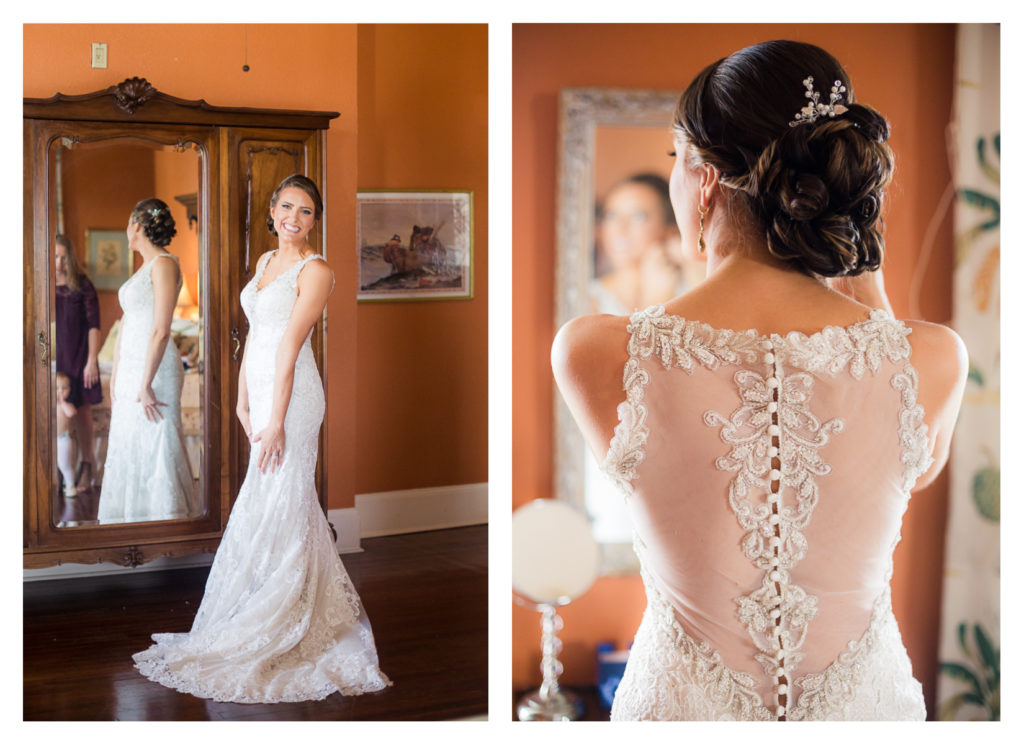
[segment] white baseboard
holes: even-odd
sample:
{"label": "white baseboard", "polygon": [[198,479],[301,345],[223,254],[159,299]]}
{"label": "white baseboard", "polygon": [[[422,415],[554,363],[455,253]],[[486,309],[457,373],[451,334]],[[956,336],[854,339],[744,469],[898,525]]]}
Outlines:
{"label": "white baseboard", "polygon": [[488,523],[487,482],[479,483],[362,494],[356,495],[356,504],[360,525],[360,537],[364,538],[483,524]]}
{"label": "white baseboard", "polygon": [[[339,554],[363,552],[360,542],[362,538],[435,530],[487,523],[487,482],[480,483],[363,494],[357,495],[355,508],[329,509],[327,515],[337,534],[336,545]],[[135,573],[212,565],[213,555],[203,553],[177,557],[162,557],[133,568],[104,563],[92,564],[67,564],[39,569],[23,569],[23,581],[30,581]]]}

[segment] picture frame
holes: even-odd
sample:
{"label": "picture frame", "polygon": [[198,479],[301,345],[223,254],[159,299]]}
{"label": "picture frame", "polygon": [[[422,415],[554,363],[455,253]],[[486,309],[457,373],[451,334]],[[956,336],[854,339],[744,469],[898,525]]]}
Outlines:
{"label": "picture frame", "polygon": [[473,192],[464,190],[381,190],[357,191],[357,221],[358,302],[386,302],[473,299]]}
{"label": "picture frame", "polygon": [[124,229],[107,229],[87,228],[85,232],[87,251],[87,262],[90,279],[97,290],[117,290],[132,275],[133,265],[127,235]]}

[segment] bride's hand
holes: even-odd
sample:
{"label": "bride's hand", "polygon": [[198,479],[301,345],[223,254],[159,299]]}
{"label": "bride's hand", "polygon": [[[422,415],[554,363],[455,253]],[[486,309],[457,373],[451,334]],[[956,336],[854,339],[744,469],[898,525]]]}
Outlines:
{"label": "bride's hand", "polygon": [[274,473],[281,465],[284,457],[285,437],[283,425],[272,423],[253,437],[253,443],[260,442],[261,447],[257,463],[260,473],[265,473],[268,467]]}
{"label": "bride's hand", "polygon": [[145,386],[140,392],[137,399],[142,404],[145,415],[150,421],[155,422],[164,418],[158,407],[168,405],[157,400],[151,386]]}

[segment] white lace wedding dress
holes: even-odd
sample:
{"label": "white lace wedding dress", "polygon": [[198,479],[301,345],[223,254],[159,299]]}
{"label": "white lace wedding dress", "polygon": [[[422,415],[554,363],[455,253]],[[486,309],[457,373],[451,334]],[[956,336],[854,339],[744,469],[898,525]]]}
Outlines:
{"label": "white lace wedding dress", "polygon": [[921,407],[917,402],[917,373],[910,363],[909,329],[882,310],[847,328],[830,327],[813,334],[770,335],[722,330],[674,316],[659,306],[632,315],[624,377],[625,400],[603,467],[627,495],[648,603],[611,710],[613,720],[854,720],[925,719],[921,685],[915,680],[890,606],[891,559],[912,485],[932,461]]}
{"label": "white lace wedding dress", "polygon": [[[156,260],[178,260],[173,254],[161,254],[146,263],[119,288],[118,297],[123,313],[119,334],[120,340],[106,456],[97,517],[101,524],[175,519],[200,516],[202,509],[188,458],[181,420],[181,397],[184,379],[184,369],[173,340],[168,341],[151,385],[157,400],[167,405],[159,407],[162,418],[155,422],[148,420],[137,398],[141,387],[153,322],[155,303],[151,272]],[[182,284],[179,272],[178,291]]]}
{"label": "white lace wedding dress", "polygon": [[[336,691],[349,696],[382,689],[391,684],[379,669],[371,627],[360,600],[340,560],[317,497],[314,480],[319,432],[325,409],[323,387],[307,335],[295,364],[293,389],[285,420],[285,449],[279,469],[261,474],[257,466],[259,443],[253,445],[248,469],[208,578],[204,597],[189,634],[153,634],[155,645],[133,656],[138,670],[156,682],[203,698],[244,703],[265,703],[322,699]],[[267,262],[266,256],[241,294],[242,306],[250,322],[245,369],[253,433],[263,430],[271,416],[276,353],[296,300],[298,275],[305,264],[320,257],[314,254],[296,263],[261,289],[257,289]]]}

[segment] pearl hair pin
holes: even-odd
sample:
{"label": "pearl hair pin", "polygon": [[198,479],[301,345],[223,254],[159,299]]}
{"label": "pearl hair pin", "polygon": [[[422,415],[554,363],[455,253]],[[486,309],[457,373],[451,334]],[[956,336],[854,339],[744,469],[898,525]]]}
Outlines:
{"label": "pearl hair pin", "polygon": [[806,90],[805,97],[811,100],[798,112],[790,123],[791,127],[816,121],[819,117],[826,116],[833,118],[846,112],[848,108],[840,102],[847,89],[839,80],[835,81],[830,92],[829,104],[819,103],[820,93],[814,90],[813,84],[814,78],[810,76],[802,82]]}

